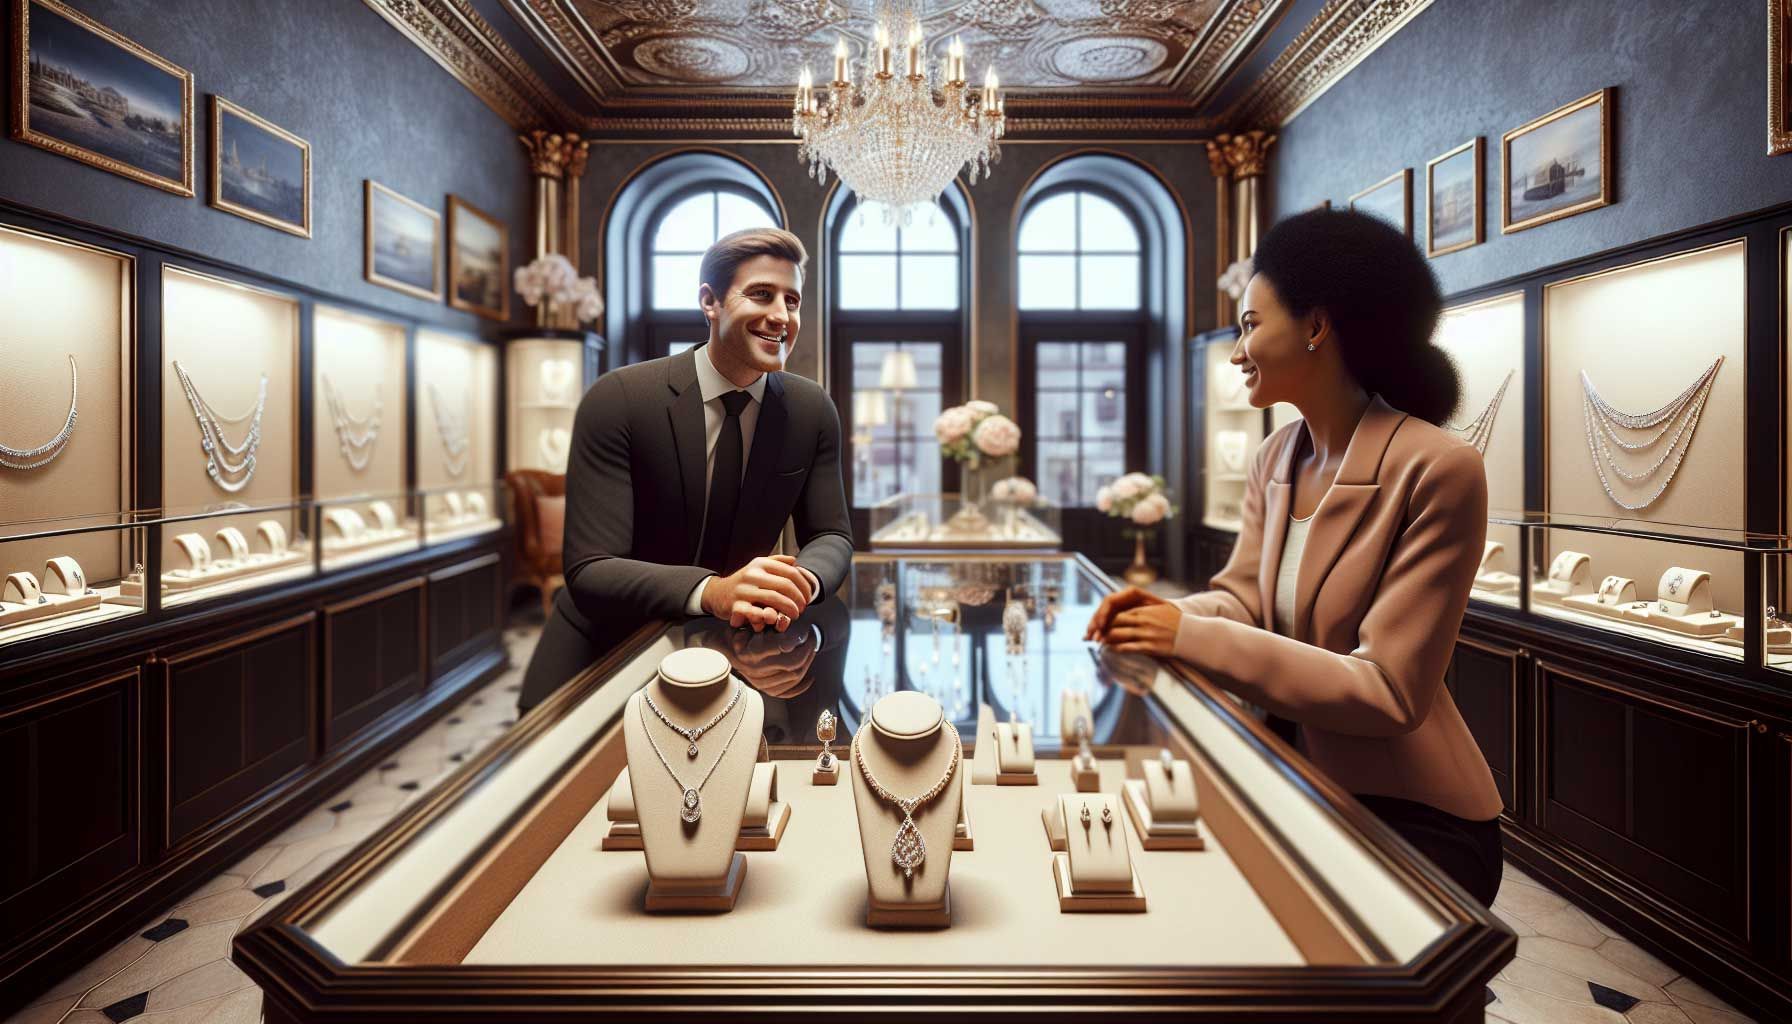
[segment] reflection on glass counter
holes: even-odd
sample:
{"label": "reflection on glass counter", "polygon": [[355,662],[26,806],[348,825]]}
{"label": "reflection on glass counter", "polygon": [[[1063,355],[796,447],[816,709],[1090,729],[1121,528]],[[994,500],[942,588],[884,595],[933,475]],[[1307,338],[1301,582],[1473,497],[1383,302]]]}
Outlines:
{"label": "reflection on glass counter", "polygon": [[[94,624],[141,612],[140,568],[146,544],[145,528],[129,516],[108,515],[8,525],[0,536],[0,646]],[[127,593],[133,574],[138,581],[136,598]]]}
{"label": "reflection on glass counter", "polygon": [[445,487],[419,493],[424,512],[423,543],[432,544],[473,536],[499,529],[503,526],[505,511],[505,492],[501,482],[479,485]]}
{"label": "reflection on glass counter", "polygon": [[418,549],[422,544],[421,524],[411,512],[415,502],[408,494],[366,495],[318,502],[312,534],[320,538],[322,567],[329,571]]}
{"label": "reflection on glass counter", "polygon": [[1000,549],[1049,551],[1061,549],[1061,511],[1057,505],[1041,497],[1029,503],[988,498],[980,502],[964,500],[957,494],[900,494],[874,505],[870,512],[870,544],[873,549],[947,550]]}

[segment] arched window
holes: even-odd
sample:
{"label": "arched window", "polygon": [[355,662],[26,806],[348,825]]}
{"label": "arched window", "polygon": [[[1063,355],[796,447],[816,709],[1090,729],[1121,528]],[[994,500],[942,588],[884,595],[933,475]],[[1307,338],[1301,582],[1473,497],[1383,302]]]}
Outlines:
{"label": "arched window", "polygon": [[848,433],[848,487],[858,536],[869,536],[869,508],[896,495],[939,493],[957,487],[957,473],[943,463],[931,426],[943,408],[962,401],[968,286],[969,209],[955,187],[930,211],[918,213],[906,227],[888,224],[876,212],[861,213],[852,194],[839,190],[829,208],[831,386]]}
{"label": "arched window", "polygon": [[1020,306],[1021,310],[1113,310],[1136,311],[1141,307],[1140,285],[1142,247],[1138,229],[1117,204],[1099,194],[1085,190],[1063,191],[1035,203],[1023,220],[1019,236]]}
{"label": "arched window", "polygon": [[649,261],[649,303],[646,358],[679,353],[707,340],[707,323],[697,314],[701,257],[716,240],[741,229],[776,226],[776,219],[763,205],[741,192],[711,188],[694,192],[667,204],[653,229]]}

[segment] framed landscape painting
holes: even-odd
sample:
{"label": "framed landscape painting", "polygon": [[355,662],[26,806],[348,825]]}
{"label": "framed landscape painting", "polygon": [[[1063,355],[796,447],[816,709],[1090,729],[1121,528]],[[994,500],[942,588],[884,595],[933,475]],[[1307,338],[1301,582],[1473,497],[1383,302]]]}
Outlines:
{"label": "framed landscape painting", "polygon": [[1611,194],[1610,114],[1612,90],[1608,87],[1566,105],[1505,134],[1502,139],[1502,233],[1510,233],[1609,205]]}
{"label": "framed landscape painting", "polygon": [[192,74],[56,0],[13,0],[13,83],[12,138],[181,196],[194,196]]}
{"label": "framed landscape painting", "polygon": [[1410,168],[1405,168],[1349,198],[1350,209],[1367,213],[1386,221],[1402,231],[1408,238],[1412,237],[1411,211],[1412,173]]}
{"label": "framed landscape painting", "polygon": [[1426,171],[1427,256],[1434,257],[1480,244],[1485,239],[1482,209],[1483,163],[1483,143],[1480,136],[1428,162]]}
{"label": "framed landscape painting", "polygon": [[501,221],[458,196],[449,195],[449,302],[453,308],[465,310],[502,322],[509,317],[508,229]]}
{"label": "framed landscape painting", "polygon": [[310,238],[311,163],[309,142],[215,95],[211,99],[210,206],[303,237]]}
{"label": "framed landscape painting", "polygon": [[439,271],[442,242],[441,217],[439,213],[368,178],[365,184],[366,202],[364,235],[365,275],[368,281],[422,298],[440,300],[442,295]]}

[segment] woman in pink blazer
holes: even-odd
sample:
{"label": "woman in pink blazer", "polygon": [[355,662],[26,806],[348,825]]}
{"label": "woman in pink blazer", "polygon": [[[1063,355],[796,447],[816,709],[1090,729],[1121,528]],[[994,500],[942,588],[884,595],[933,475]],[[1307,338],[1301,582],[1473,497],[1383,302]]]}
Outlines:
{"label": "woman in pink blazer", "polygon": [[1239,311],[1240,337],[1230,360],[1246,374],[1252,406],[1292,403],[1304,416],[1264,441],[1249,472],[1241,532],[1228,563],[1205,592],[1172,603],[1134,588],[1107,597],[1089,625],[1089,637],[1121,650],[1178,658],[1216,683],[1296,724],[1302,752],[1477,898],[1491,905],[1501,879],[1500,799],[1485,759],[1443,684],[1483,547],[1487,515],[1485,474],[1476,449],[1440,426],[1458,404],[1459,384],[1453,364],[1430,340],[1442,305],[1428,262],[1402,233],[1358,212],[1316,210],[1281,221],[1262,240]]}

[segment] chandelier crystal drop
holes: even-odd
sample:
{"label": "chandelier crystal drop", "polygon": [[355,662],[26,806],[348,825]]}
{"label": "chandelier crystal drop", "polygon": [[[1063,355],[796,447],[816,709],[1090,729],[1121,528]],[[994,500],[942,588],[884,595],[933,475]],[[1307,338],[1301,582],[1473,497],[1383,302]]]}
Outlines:
{"label": "chandelier crystal drop", "polygon": [[[1001,158],[998,141],[1005,133],[1004,106],[993,67],[988,70],[981,90],[966,88],[963,45],[956,38],[936,70],[943,82],[937,95],[932,83],[919,18],[911,3],[879,0],[875,11],[876,33],[855,81],[844,38],[834,51],[834,80],[818,93],[807,67],[802,71],[793,111],[793,132],[801,141],[798,153],[817,182],[824,182],[830,167],[865,207],[881,210],[886,223],[910,224],[916,211],[931,207],[962,167],[973,185]],[[899,67],[893,51],[892,39],[907,40]]]}

